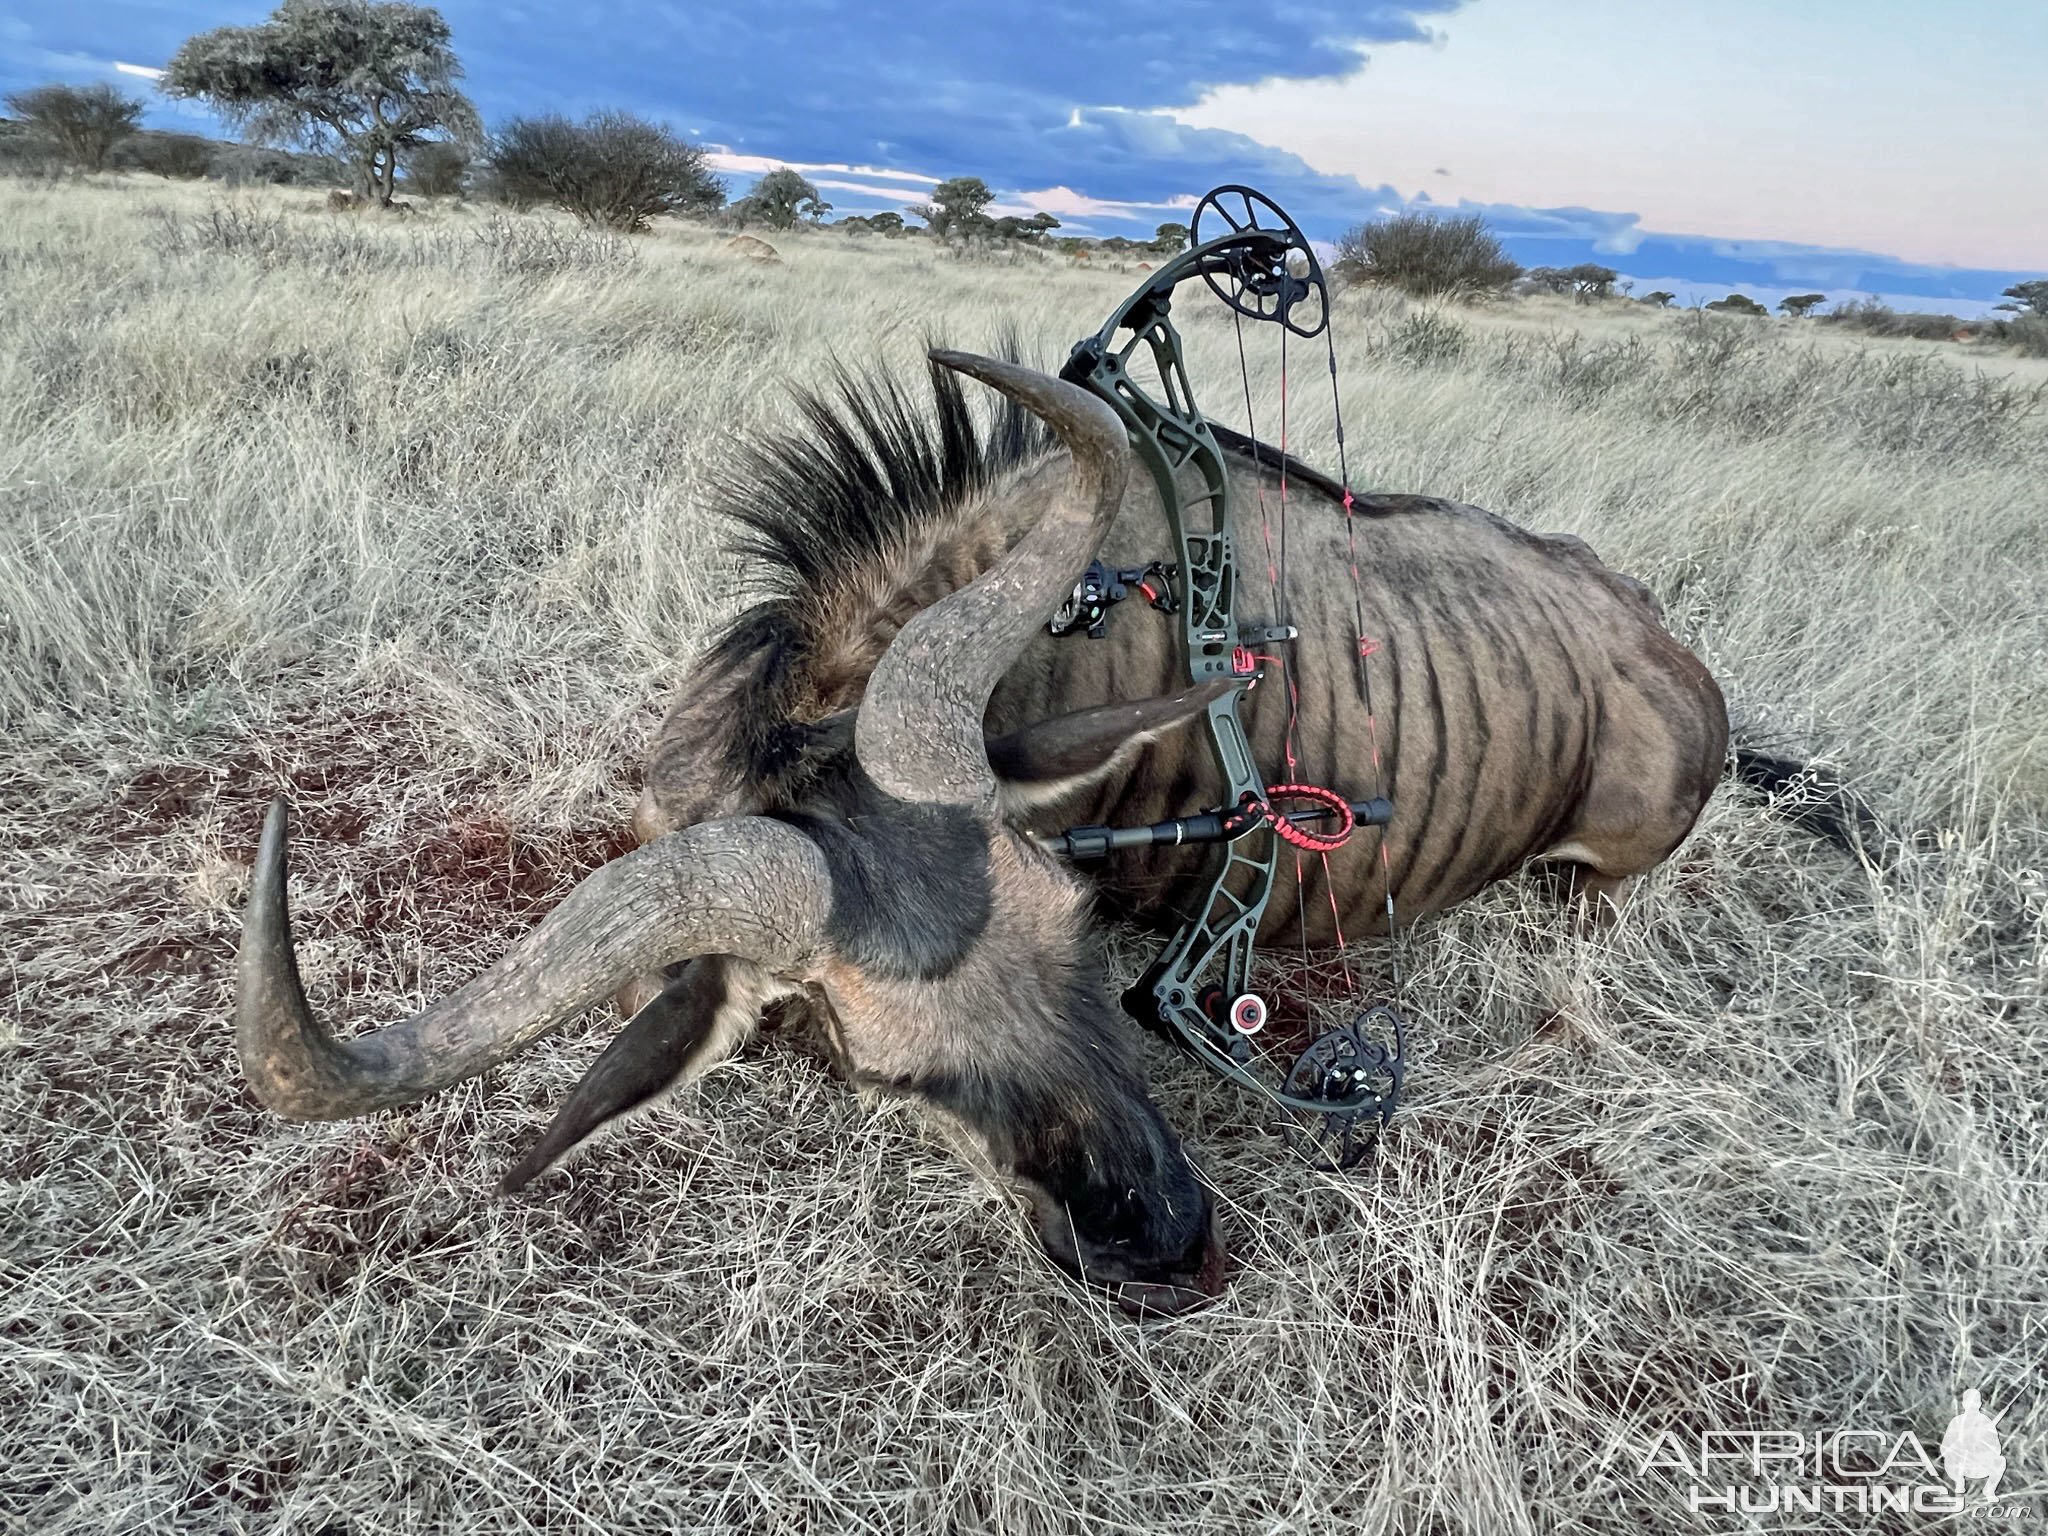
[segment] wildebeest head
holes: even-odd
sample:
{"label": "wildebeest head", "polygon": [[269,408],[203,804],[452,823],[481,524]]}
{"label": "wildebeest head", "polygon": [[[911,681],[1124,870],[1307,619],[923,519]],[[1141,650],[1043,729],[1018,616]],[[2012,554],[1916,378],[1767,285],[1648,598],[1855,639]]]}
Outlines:
{"label": "wildebeest head", "polygon": [[265,829],[242,945],[237,1027],[243,1069],[268,1105],[295,1118],[339,1118],[409,1101],[499,1063],[636,977],[712,958],[726,973],[697,1006],[797,991],[817,1004],[841,1062],[858,1079],[925,1099],[964,1123],[1029,1188],[1046,1250],[1069,1271],[1112,1286],[1133,1313],[1181,1311],[1220,1288],[1223,1261],[1208,1198],[1145,1086],[1087,930],[1085,894],[1075,878],[1020,830],[1019,812],[1127,757],[1134,745],[1205,712],[1218,687],[1063,717],[992,743],[982,737],[988,698],[1102,540],[1120,504],[1128,473],[1126,434],[1113,410],[1081,389],[1008,362],[937,352],[934,361],[991,385],[1048,425],[1070,453],[1063,480],[1034,526],[968,583],[907,618],[875,663],[856,707],[804,724],[782,747],[790,767],[779,790],[757,780],[731,787],[674,829],[599,869],[487,972],[407,1022],[339,1043],[312,1018],[298,980],[286,910],[283,808],[274,808]]}

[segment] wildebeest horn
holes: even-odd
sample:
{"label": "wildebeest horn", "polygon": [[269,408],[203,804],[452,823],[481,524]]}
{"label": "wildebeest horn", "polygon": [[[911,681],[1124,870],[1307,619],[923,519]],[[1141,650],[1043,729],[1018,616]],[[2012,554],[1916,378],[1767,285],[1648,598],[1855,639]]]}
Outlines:
{"label": "wildebeest horn", "polygon": [[965,353],[932,351],[931,361],[987,383],[1048,423],[1072,456],[1072,473],[1043,519],[981,577],[917,615],[897,634],[872,674],[856,723],[856,751],[864,769],[880,788],[899,799],[913,802],[972,803],[995,793],[981,732],[989,696],[1034,631],[1051,617],[1103,539],[1121,503],[1129,466],[1127,431],[1111,406],[1075,385],[1013,363]]}
{"label": "wildebeest horn", "polygon": [[485,1070],[550,1033],[636,975],[703,954],[733,954],[777,970],[809,955],[829,909],[829,876],[817,846],[785,824],[755,817],[706,822],[662,837],[592,872],[549,916],[480,976],[407,1021],[339,1042],[310,1014],[292,946],[286,890],[286,806],[273,801],[264,826],[240,948],[236,1026],[241,1067],[260,1098],[274,1111],[293,1119],[338,1119],[409,1102]]}

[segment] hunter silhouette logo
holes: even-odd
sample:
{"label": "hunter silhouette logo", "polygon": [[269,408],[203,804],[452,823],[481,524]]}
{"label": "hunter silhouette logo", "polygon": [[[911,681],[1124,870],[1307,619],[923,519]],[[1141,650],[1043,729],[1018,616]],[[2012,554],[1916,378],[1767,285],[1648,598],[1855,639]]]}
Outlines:
{"label": "hunter silhouette logo", "polygon": [[1943,1466],[1958,1495],[1963,1494],[1967,1479],[1984,1478],[1982,1494],[1987,1501],[1994,1496],[2007,1462],[2000,1451],[1995,1415],[1987,1415],[1981,1409],[1981,1394],[1973,1387],[1963,1394],[1961,1411],[1951,1420],[1944,1433],[1941,1444]]}

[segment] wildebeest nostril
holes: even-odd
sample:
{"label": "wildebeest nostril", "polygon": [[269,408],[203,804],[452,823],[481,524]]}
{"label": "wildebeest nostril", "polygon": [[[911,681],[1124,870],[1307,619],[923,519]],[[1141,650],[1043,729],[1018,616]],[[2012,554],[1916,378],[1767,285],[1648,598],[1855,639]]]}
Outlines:
{"label": "wildebeest nostril", "polygon": [[1221,1298],[1227,1287],[1228,1253],[1213,1213],[1193,1267],[1162,1282],[1129,1280],[1110,1286],[1122,1311],[1140,1321],[1182,1316]]}

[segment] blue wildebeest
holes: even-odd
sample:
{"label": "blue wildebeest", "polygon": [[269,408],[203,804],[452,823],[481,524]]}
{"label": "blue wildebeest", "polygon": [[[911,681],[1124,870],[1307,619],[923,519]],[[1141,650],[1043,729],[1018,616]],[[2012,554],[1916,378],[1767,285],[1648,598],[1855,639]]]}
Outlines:
{"label": "blue wildebeest", "polygon": [[[892,385],[843,380],[836,396],[805,396],[803,429],[753,450],[726,490],[773,590],[725,626],[690,669],[648,756],[636,849],[599,869],[487,971],[413,1018],[343,1041],[314,1020],[298,981],[288,927],[283,807],[266,824],[241,953],[237,1029],[243,1068],[264,1102],[289,1117],[334,1119],[405,1103],[490,1068],[615,993],[629,1020],[505,1184],[516,1190],[604,1125],[645,1106],[738,1047],[772,1003],[810,1016],[850,1079],[926,1100],[967,1128],[1029,1193],[1048,1253],[1140,1313],[1175,1312],[1220,1289],[1224,1264],[1209,1197],[1148,1090],[1091,935],[1091,900],[1156,919],[1207,886],[1204,850],[1163,848],[1106,867],[1094,889],[1032,836],[1076,821],[1147,822],[1215,803],[1223,787],[1205,744],[1182,730],[1229,682],[1187,688],[1171,626],[1132,604],[1103,643],[1048,636],[1045,627],[1091,556],[1141,565],[1162,543],[1157,490],[1130,475],[1126,433],[1108,407],[1079,388],[1006,361],[935,352],[930,406]],[[1478,509],[1417,496],[1363,496],[1357,505],[1364,606],[1382,669],[1385,790],[1398,807],[1383,864],[1365,835],[1329,863],[1330,890],[1272,900],[1260,941],[1373,931],[1389,882],[1405,915],[1441,909],[1538,859],[1570,865],[1582,895],[1601,898],[1666,857],[1689,831],[1723,770],[1728,728],[1721,692],[1697,659],[1668,635],[1646,590],[1604,568],[1579,540],[1537,536]],[[1327,481],[1290,460],[1299,750],[1308,769],[1351,799],[1375,793],[1350,663],[1357,642],[1342,512]],[[1287,719],[1285,690],[1266,687],[1243,702],[1260,760],[1276,761]],[[1248,492],[1280,471],[1278,455],[1231,436],[1231,468]],[[977,426],[955,374],[981,379],[1005,397],[990,426]]]}

